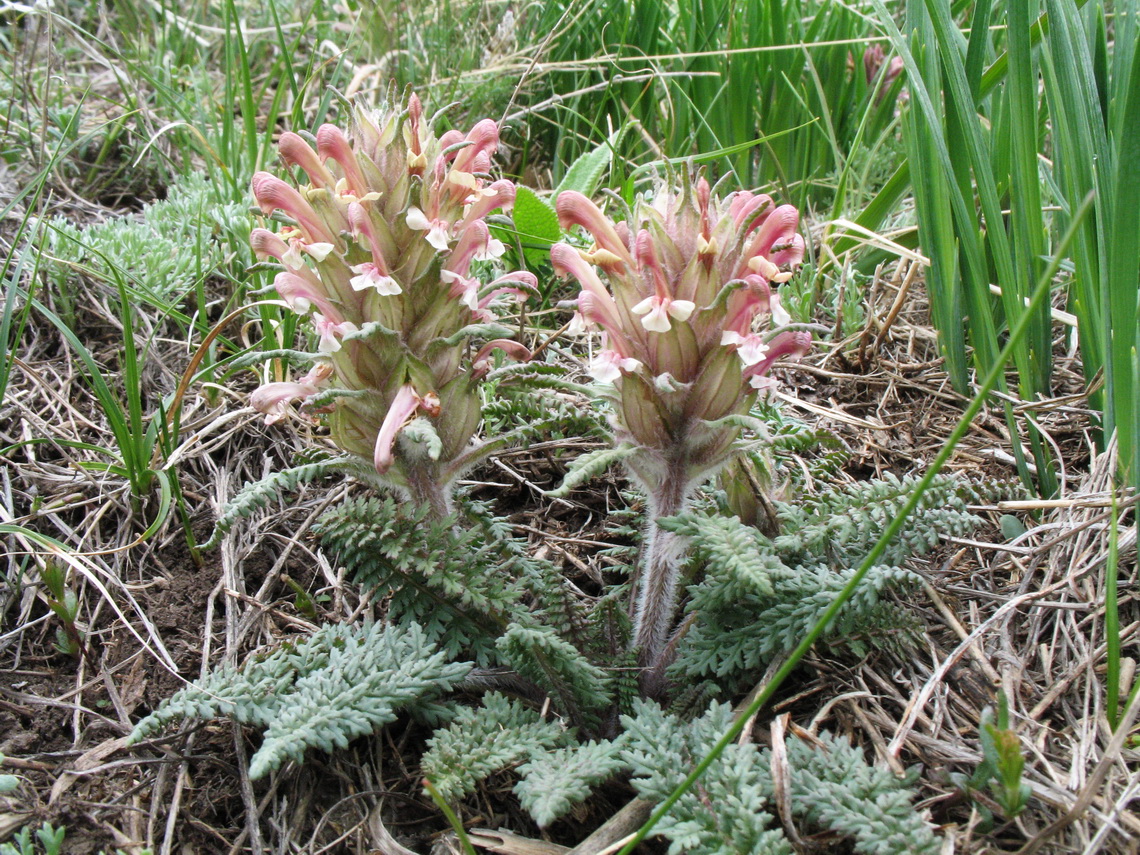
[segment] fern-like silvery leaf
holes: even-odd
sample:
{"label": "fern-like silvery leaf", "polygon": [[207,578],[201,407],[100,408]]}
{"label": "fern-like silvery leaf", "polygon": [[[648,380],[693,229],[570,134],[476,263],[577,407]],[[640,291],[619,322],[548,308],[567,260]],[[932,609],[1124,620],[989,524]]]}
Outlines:
{"label": "fern-like silvery leaf", "polygon": [[576,721],[581,720],[586,710],[594,710],[607,706],[611,700],[607,677],[602,670],[588,661],[572,644],[561,638],[548,627],[536,625],[525,626],[517,623],[511,625],[497,643],[497,648],[507,663],[550,695],[559,709]]}
{"label": "fern-like silvery leaf", "polygon": [[693,551],[697,557],[713,566],[718,574],[729,575],[762,596],[774,596],[773,580],[793,576],[794,572],[783,564],[772,552],[767,540],[755,527],[744,525],[738,518],[690,514],[660,520],[659,524],[664,528],[689,538]]}
{"label": "fern-like silvery leaf", "polygon": [[337,457],[292,467],[273,473],[260,481],[247,484],[228,502],[216,523],[209,539],[201,545],[204,549],[216,546],[238,520],[249,517],[258,510],[264,508],[281,493],[294,490],[301,485],[330,475],[354,469],[357,463],[346,457]]}
{"label": "fern-like silvery leaf", "polygon": [[941,846],[927,817],[913,808],[913,793],[890,772],[867,764],[862,751],[843,739],[825,732],[820,734],[823,748],[815,748],[800,740],[788,740],[788,760],[791,771],[791,796],[793,813],[812,825],[837,831],[853,838],[855,851],[867,855],[934,855],[940,851]]}
{"label": "fern-like silvery leaf", "polygon": [[592,741],[576,747],[559,749],[544,754],[520,766],[518,771],[523,779],[513,788],[522,805],[540,827],[547,827],[577,804],[588,798],[593,787],[626,767],[620,755],[623,739],[612,741]]}
{"label": "fern-like silvery leaf", "polygon": [[250,777],[256,779],[291,759],[300,761],[306,749],[314,746],[326,751],[346,747],[351,739],[371,733],[395,719],[398,710],[424,698],[431,698],[449,689],[471,671],[468,664],[447,662],[444,655],[426,641],[422,630],[414,625],[396,627],[374,624],[360,628],[337,626],[327,630],[328,660],[326,666],[299,677],[267,728],[261,746],[250,760]]}
{"label": "fern-like silvery leaf", "polygon": [[242,723],[266,728],[261,747],[251,759],[250,776],[256,779],[290,759],[300,759],[307,748],[315,747],[330,751],[393,720],[400,708],[432,706],[432,702],[470,672],[470,664],[451,662],[426,639],[422,629],[412,624],[399,627],[370,624],[362,626],[327,625],[305,640],[286,643],[267,656],[250,660],[241,670],[226,666],[180,691],[135,726],[130,741],[139,741],[174,719],[229,716]]}
{"label": "fern-like silvery leaf", "polygon": [[[769,757],[751,745],[730,744],[697,784],[688,790],[658,824],[655,831],[670,840],[669,855],[792,855],[794,851],[774,821]],[[732,722],[731,706],[714,704],[703,717],[689,723],[664,713],[654,702],[640,701],[635,704],[635,715],[621,717],[629,741],[622,755],[633,769],[633,784],[642,798],[661,803],[709,752]]]}
{"label": "fern-like silvery leaf", "polygon": [[602,474],[614,464],[628,457],[638,449],[626,442],[613,447],[602,448],[581,455],[573,461],[566,473],[562,484],[554,490],[547,491],[547,495],[554,498],[565,497],[575,488],[593,478]]}
{"label": "fern-like silvery leaf", "polygon": [[[913,809],[913,795],[904,781],[867,763],[862,751],[843,740],[823,732],[820,749],[800,739],[787,739],[792,816],[810,832],[818,830],[837,832],[854,840],[854,850],[865,855],[934,855],[940,848],[926,815]],[[708,768],[695,786],[685,793],[658,825],[659,832],[671,840],[670,855],[735,855],[739,853],[792,853],[771,812],[774,791],[770,750],[734,743]],[[636,705],[636,715],[623,717],[628,745],[623,754],[633,769],[633,784],[642,797],[658,803],[709,753],[732,722],[733,713],[729,705],[713,704],[703,716],[688,723],[662,712],[654,703],[642,701]]]}
{"label": "fern-like silvery leaf", "polygon": [[572,733],[549,721],[543,721],[536,712],[520,702],[493,692],[484,696],[481,708],[462,708],[448,727],[437,730],[428,742],[429,750],[422,756],[421,769],[444,799],[452,801],[474,791],[480,782],[490,775],[539,756],[554,748],[567,746],[573,742]]}

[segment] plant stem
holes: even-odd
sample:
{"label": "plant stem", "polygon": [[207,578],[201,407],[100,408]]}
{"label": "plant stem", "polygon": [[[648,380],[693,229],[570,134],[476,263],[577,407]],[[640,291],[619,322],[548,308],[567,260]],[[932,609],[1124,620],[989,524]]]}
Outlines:
{"label": "plant stem", "polygon": [[449,488],[439,482],[438,472],[434,466],[410,464],[407,468],[408,491],[411,499],[418,506],[429,506],[432,518],[443,520],[453,513],[453,504]]}
{"label": "plant stem", "polygon": [[655,488],[648,490],[649,520],[645,536],[645,548],[638,588],[634,630],[634,645],[639,648],[641,664],[651,669],[657,662],[664,647],[672,622],[683,541],[678,535],[660,528],[657,520],[684,512],[688,506],[692,488],[684,452],[672,451],[664,461],[664,473]]}

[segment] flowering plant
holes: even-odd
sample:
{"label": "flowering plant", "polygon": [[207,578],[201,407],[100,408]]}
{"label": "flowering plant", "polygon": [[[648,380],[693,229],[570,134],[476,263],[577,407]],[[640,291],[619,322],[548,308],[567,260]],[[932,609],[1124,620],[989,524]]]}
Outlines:
{"label": "flowering plant", "polygon": [[494,210],[512,207],[516,187],[508,180],[492,180],[488,174],[499,139],[497,123],[481,120],[465,135],[453,129],[436,138],[414,94],[404,109],[388,106],[373,114],[357,108],[351,137],[329,123],[319,129],[312,143],[289,131],[278,141],[282,160],[303,170],[310,183],[299,190],[268,172],[257,172],[251,186],[261,212],[286,221],[281,230],[253,229],[250,242],[260,259],[275,258],[282,266],[273,286],[290,309],[309,318],[317,340],[314,368],[297,381],[268,383],[254,392],[250,403],[271,422],[283,417],[294,400],[328,410],[333,440],[343,449],[370,462],[378,478],[441,517],[451,511],[451,485],[479,457],[472,441],[481,421],[477,383],[489,371],[491,350],[501,349],[514,358],[527,359],[530,352],[494,320],[500,303],[525,300],[538,284],[529,272],[512,272],[485,284],[476,273],[476,261],[496,259],[504,249],[490,234],[485,218]]}
{"label": "flowering plant", "polygon": [[612,401],[615,441],[627,448],[626,467],[649,496],[649,524],[637,595],[634,641],[645,665],[657,665],[671,629],[681,544],[676,536],[658,527],[655,520],[685,511],[696,488],[730,459],[742,420],[760,391],[773,385],[768,373],[778,358],[804,354],[811,345],[807,332],[777,329],[789,322],[771,285],[786,281],[804,256],[804,240],[797,234],[798,212],[790,205],[776,206],[769,196],[740,191],[718,200],[703,177],[679,190],[664,186],[652,201],[640,201],[625,222],[614,223],[589,199],[577,192],[562,192],[556,206],[563,228],[581,226],[594,240],[587,250],[559,242],[550,250],[556,272],[573,276],[583,288],[576,301],[575,326],[601,328],[604,346],[589,365],[592,375]]}

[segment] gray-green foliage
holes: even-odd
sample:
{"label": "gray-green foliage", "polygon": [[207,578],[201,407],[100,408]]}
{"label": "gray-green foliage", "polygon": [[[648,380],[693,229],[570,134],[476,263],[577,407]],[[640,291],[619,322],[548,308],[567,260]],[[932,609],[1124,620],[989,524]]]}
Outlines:
{"label": "gray-green foliage", "polygon": [[315,526],[323,545],[352,572],[355,580],[379,598],[386,598],[389,621],[421,623],[429,637],[451,655],[469,655],[482,666],[495,664],[495,639],[505,630],[513,615],[526,613],[522,590],[501,544],[487,537],[478,527],[459,529],[454,519],[434,520],[425,508],[414,508],[391,497],[348,500],[324,513]]}
{"label": "gray-green foliage", "polygon": [[[818,561],[799,563],[784,560],[765,536],[735,518],[711,517],[693,513],[671,519],[666,526],[690,539],[694,557],[705,572],[688,590],[687,611],[696,617],[681,643],[671,671],[677,684],[684,686],[695,680],[711,679],[723,691],[732,692],[741,680],[752,678],[774,655],[794,648],[850,578],[852,568],[833,569]],[[883,597],[889,591],[914,587],[921,581],[915,573],[903,567],[877,566],[829,627],[827,633],[862,653],[866,637],[887,638],[913,626],[908,613]]]}
{"label": "gray-green foliage", "polygon": [[791,796],[793,813],[812,825],[836,831],[853,838],[856,851],[873,855],[904,855],[908,853],[937,853],[940,845],[929,822],[915,812],[906,780],[902,782],[887,770],[867,765],[862,751],[841,738],[824,732],[820,735],[821,747],[815,748],[800,740],[788,741],[788,757],[791,774]]}
{"label": "gray-green foliage", "polygon": [[208,540],[200,546],[205,550],[218,544],[224,535],[230,531],[237,522],[252,515],[257,511],[266,507],[282,494],[296,490],[301,485],[338,473],[357,470],[357,461],[347,457],[336,457],[304,464],[273,472],[259,481],[245,484],[237,494],[225,505]]}
{"label": "gray-green foliage", "polygon": [[139,741],[174,719],[228,716],[242,723],[264,728],[263,744],[250,760],[250,777],[258,778],[290,759],[300,761],[309,746],[331,751],[392,721],[401,708],[430,706],[440,694],[449,690],[471,670],[469,664],[452,662],[427,639],[422,629],[412,624],[396,627],[373,624],[362,626],[328,625],[304,640],[286,643],[263,658],[252,660],[240,669],[226,666],[175,694],[135,727],[130,739]]}
{"label": "gray-green foliage", "polygon": [[[661,525],[689,539],[693,559],[702,572],[688,590],[687,611],[694,617],[691,627],[681,642],[671,672],[680,686],[698,680],[713,680],[713,695],[736,689],[741,680],[751,679],[774,655],[793,649],[829,606],[914,485],[913,479],[888,476],[884,480],[835,488],[791,502],[773,503],[782,526],[779,535],[771,539],[736,518],[692,513],[666,520]],[[887,595],[917,587],[922,579],[904,563],[929,551],[945,537],[964,535],[982,523],[968,508],[969,503],[982,503],[1019,492],[1013,485],[985,486],[948,476],[936,480],[903,536],[889,547],[881,564],[872,567],[861,585],[826,631],[860,655],[866,652],[869,640],[892,644],[917,627],[913,615]]]}
{"label": "gray-green foliage", "polygon": [[324,545],[354,573],[356,581],[386,600],[388,619],[400,623],[412,621],[423,625],[429,637],[450,655],[470,657],[483,667],[505,665],[550,696],[556,708],[577,723],[591,723],[590,712],[610,703],[607,676],[572,643],[585,625],[584,611],[555,567],[530,555],[525,543],[518,541],[508,526],[469,502],[465,528],[457,519],[432,520],[426,509],[417,509],[389,498],[353,499],[327,511],[316,524]]}
{"label": "gray-green foliage", "polygon": [[480,782],[491,775],[520,763],[540,757],[552,749],[572,745],[574,734],[552,721],[541,719],[536,711],[495,691],[483,697],[481,707],[461,708],[449,725],[436,731],[428,743],[428,751],[422,756],[421,769],[445,800],[453,800],[473,791]]}
{"label": "gray-green foliage", "polygon": [[33,833],[31,826],[27,825],[22,828],[13,837],[13,842],[0,844],[0,855],[38,855],[42,848],[43,855],[57,855],[61,852],[66,833],[66,826],[55,827],[49,822],[44,822],[42,826]]}
{"label": "gray-green foliage", "polygon": [[[838,832],[852,839],[855,851],[869,855],[907,855],[939,852],[939,845],[928,819],[914,810],[907,782],[868,764],[859,749],[824,732],[818,748],[796,738],[786,742],[790,781],[790,802],[793,818],[816,829]],[[727,855],[773,853],[789,855],[794,851],[775,820],[771,751],[750,745],[732,744],[658,824],[658,831],[671,841],[669,854],[684,852],[700,855]],[[688,722],[664,713],[655,703],[642,701],[635,716],[622,717],[629,742],[622,755],[633,768],[633,784],[643,798],[661,802],[710,750],[733,722],[730,706],[714,703],[701,718]]]}
{"label": "gray-green foliage", "polygon": [[[794,852],[781,831],[774,827],[775,810],[771,802],[770,758],[750,745],[733,744],[657,825],[657,831],[671,841],[669,855],[685,852],[706,855],[737,855],[790,855]],[[703,758],[733,721],[729,705],[713,705],[705,716],[689,723],[665,714],[654,702],[638,701],[635,715],[621,717],[629,741],[622,755],[633,769],[633,784],[641,797],[657,803],[666,799],[694,766]]]}
{"label": "gray-green foliage", "polygon": [[514,789],[522,805],[540,827],[546,827],[569,811],[572,807],[588,798],[594,785],[599,784],[627,766],[620,755],[625,738],[620,737],[613,741],[590,741],[578,746],[558,749],[539,755],[518,768],[521,779]]}
{"label": "gray-green foliage", "polygon": [[[857,563],[878,539],[884,528],[913,493],[918,479],[912,476],[899,477],[887,472],[881,479],[849,485],[825,491],[815,496],[805,496],[794,503],[781,504],[778,509],[784,531],[775,540],[776,547],[783,555],[822,557],[840,562]],[[925,554],[947,536],[963,536],[981,525],[981,519],[969,511],[969,504],[983,504],[1020,494],[1020,488],[1010,484],[982,484],[949,475],[939,475],[926,491],[904,530],[883,555],[883,563],[896,564],[911,556]]]}
{"label": "gray-green foliage", "polygon": [[74,266],[79,265],[92,269],[97,275],[108,276],[112,267],[127,277],[129,283],[146,297],[163,300],[189,289],[222,263],[228,244],[241,245],[245,240],[229,240],[230,235],[249,234],[249,216],[246,207],[225,199],[219,186],[202,173],[189,173],[169,188],[167,200],[147,204],[137,217],[132,215],[118,217],[80,229],[64,218],[54,218],[49,224],[43,249],[54,260],[46,267],[50,280],[59,288],[66,288],[75,275]]}
{"label": "gray-green foliage", "polygon": [[551,628],[535,624],[525,625],[516,623],[509,627],[496,645],[506,664],[512,667],[522,676],[536,684],[559,702],[557,706],[577,721],[590,720],[587,711],[600,709],[610,704],[609,680],[605,672],[593,664],[571,643],[557,635]]}

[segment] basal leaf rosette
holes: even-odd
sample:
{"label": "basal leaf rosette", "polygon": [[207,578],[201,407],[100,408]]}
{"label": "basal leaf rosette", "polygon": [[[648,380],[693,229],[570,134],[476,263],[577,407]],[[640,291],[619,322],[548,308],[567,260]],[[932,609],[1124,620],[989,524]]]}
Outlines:
{"label": "basal leaf rosette", "polygon": [[657,529],[652,520],[684,511],[695,488],[729,460],[739,429],[732,416],[746,415],[760,391],[774,384],[768,373],[778,359],[804,355],[812,343],[808,333],[781,328],[789,321],[772,287],[787,280],[804,257],[805,243],[797,232],[798,212],[791,205],[776,205],[770,196],[745,191],[714,199],[707,182],[702,178],[682,188],[662,187],[651,201],[639,201],[626,222],[612,222],[590,199],[572,190],[562,193],[555,204],[563,228],[582,227],[594,241],[587,249],[559,242],[550,251],[556,272],[574,277],[582,288],[576,302],[575,324],[602,331],[603,347],[590,363],[591,374],[612,401],[615,441],[634,449],[624,462],[648,494],[651,519],[639,593],[636,635],[644,659],[651,664],[663,647],[671,623],[678,547],[670,533]]}
{"label": "basal leaf rosette", "polygon": [[273,285],[288,307],[309,320],[316,342],[316,367],[297,382],[268,384],[254,393],[251,403],[274,421],[296,400],[327,412],[333,439],[341,448],[369,461],[380,479],[443,514],[450,508],[450,487],[473,459],[472,441],[481,423],[477,384],[488,371],[490,352],[498,347],[516,359],[530,356],[495,319],[503,305],[524,300],[538,285],[531,273],[515,272],[494,278],[480,274],[504,249],[490,234],[485,217],[496,210],[510,210],[516,193],[512,182],[490,177],[491,159],[499,143],[498,125],[490,119],[478,122],[467,134],[452,130],[436,137],[414,94],[404,109],[390,105],[373,112],[357,107],[350,133],[325,123],[311,139],[289,131],[281,136],[278,149],[285,164],[301,169],[310,183],[299,188],[265,171],[252,179],[252,192],[262,212],[280,223],[278,230],[255,228],[250,238],[257,256],[281,263]]}

